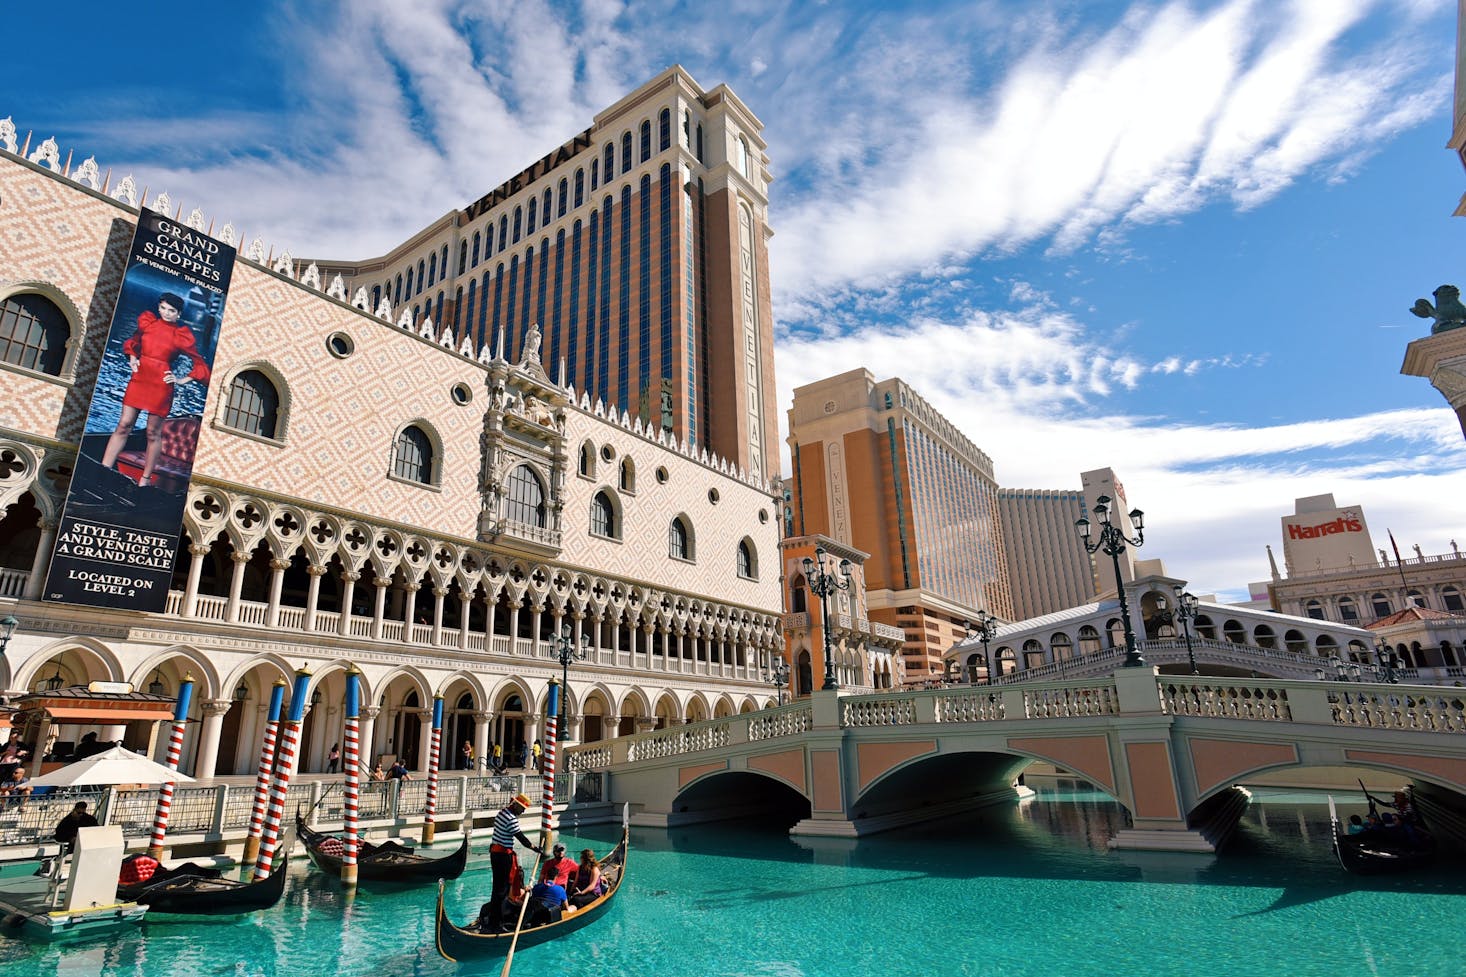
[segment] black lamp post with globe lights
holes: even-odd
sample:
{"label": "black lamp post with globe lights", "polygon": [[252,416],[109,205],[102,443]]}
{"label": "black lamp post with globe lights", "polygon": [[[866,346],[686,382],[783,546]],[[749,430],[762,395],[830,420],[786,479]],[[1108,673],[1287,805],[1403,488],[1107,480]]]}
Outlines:
{"label": "black lamp post with globe lights", "polygon": [[555,654],[562,667],[562,678],[559,708],[557,739],[562,742],[568,738],[568,666],[573,661],[583,661],[588,658],[590,647],[590,636],[582,632],[579,644],[574,640],[572,628],[567,624],[562,626],[561,633],[555,640]]}
{"label": "black lamp post with globe lights", "polygon": [[782,655],[773,655],[769,665],[765,670],[765,678],[775,687],[779,707],[784,705],[784,691],[789,683],[790,672],[788,663]]}
{"label": "black lamp post with globe lights", "polygon": [[1199,600],[1194,594],[1184,591],[1176,586],[1177,604],[1174,614],[1181,621],[1192,676],[1199,674],[1190,631],[1190,623],[1197,615]]}
{"label": "black lamp post with globe lights", "polygon": [[839,686],[836,679],[831,649],[828,605],[830,596],[841,591],[849,591],[852,583],[850,574],[851,566],[849,559],[842,559],[836,564],[833,558],[821,547],[815,549],[815,559],[805,558],[802,562],[802,568],[811,591],[821,599],[825,678],[822,690],[837,690]]}
{"label": "black lamp post with globe lights", "polygon": [[993,677],[993,665],[989,650],[989,642],[996,636],[998,619],[984,610],[979,610],[975,622],[963,622],[969,640],[975,637],[981,642],[983,650],[985,673],[985,684],[991,684]]}
{"label": "black lamp post with globe lights", "polygon": [[1131,620],[1120,568],[1119,556],[1126,551],[1127,545],[1137,547],[1143,545],[1143,512],[1137,508],[1128,513],[1137,535],[1128,538],[1119,525],[1111,521],[1111,497],[1102,495],[1097,498],[1094,513],[1100,524],[1098,539],[1092,539],[1090,519],[1080,518],[1075,524],[1082,544],[1089,554],[1103,552],[1112,558],[1126,646],[1125,667],[1138,667],[1147,665],[1139,650]]}

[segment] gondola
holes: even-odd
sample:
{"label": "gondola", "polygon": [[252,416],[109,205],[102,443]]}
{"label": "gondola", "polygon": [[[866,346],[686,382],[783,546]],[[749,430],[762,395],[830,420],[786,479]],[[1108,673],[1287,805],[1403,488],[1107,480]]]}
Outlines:
{"label": "gondola", "polygon": [[273,907],[283,895],[287,874],[287,858],[282,857],[268,878],[249,882],[224,879],[218,869],[186,863],[173,869],[159,869],[145,881],[118,887],[118,899],[148,906],[152,913],[195,915],[235,915]]}
{"label": "gondola", "polygon": [[[450,855],[434,858],[417,853],[414,849],[388,841],[380,844],[360,842],[357,859],[358,882],[417,884],[437,880],[458,878],[466,868],[469,852],[469,830],[472,820],[471,816],[465,819],[463,838],[459,848]],[[337,878],[341,875],[344,847],[341,839],[315,831],[307,826],[303,817],[296,813],[297,832],[313,864],[323,872]]]}
{"label": "gondola", "polygon": [[[1418,824],[1378,827],[1351,834],[1340,826],[1333,800],[1330,796],[1329,805],[1334,834],[1333,845],[1336,856],[1342,867],[1351,874],[1368,875],[1400,873],[1424,867],[1433,861],[1436,847],[1434,838]],[[1369,797],[1371,815],[1376,813],[1374,798]]]}
{"label": "gondola", "polygon": [[516,945],[513,931],[501,933],[480,933],[476,920],[462,928],[447,918],[444,902],[444,886],[440,881],[436,913],[436,944],[440,955],[451,961],[466,959],[506,956],[512,944],[519,948],[543,944],[570,934],[595,921],[605,913],[627,876],[628,830],[623,826],[623,835],[618,845],[600,861],[602,874],[607,883],[607,890],[594,901],[576,911],[567,913],[557,922],[520,929]]}

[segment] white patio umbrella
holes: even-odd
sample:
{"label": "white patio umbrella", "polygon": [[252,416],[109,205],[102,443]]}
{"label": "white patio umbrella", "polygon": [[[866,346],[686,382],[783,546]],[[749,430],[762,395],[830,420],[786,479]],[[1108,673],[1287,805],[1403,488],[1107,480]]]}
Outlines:
{"label": "white patio umbrella", "polygon": [[128,784],[155,785],[170,782],[193,782],[192,778],[119,746],[115,746],[107,750],[82,759],[52,772],[32,779],[29,785],[36,787],[100,786]]}

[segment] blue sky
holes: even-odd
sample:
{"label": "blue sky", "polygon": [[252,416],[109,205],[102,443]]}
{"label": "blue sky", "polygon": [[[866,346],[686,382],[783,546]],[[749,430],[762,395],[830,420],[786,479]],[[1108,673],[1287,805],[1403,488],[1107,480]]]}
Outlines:
{"label": "blue sky", "polygon": [[1017,488],[1077,487],[1081,469],[1114,466],[1150,525],[1143,557],[1160,557],[1198,591],[1236,595],[1268,573],[1265,555],[1295,497],[1332,492],[1341,504],[1362,505],[1376,539],[1439,554],[1465,539],[1466,450],[1456,421],[1427,381],[1397,374],[1406,343],[1428,329],[1405,310],[1442,283],[1461,283],[1464,222],[1449,216],[1466,185],[1466,172],[1448,150],[1456,6],[1447,0],[1228,0],[1209,2],[724,3],[354,2],[347,4],[151,4],[123,18],[114,4],[22,4],[7,9],[7,58],[0,62],[0,114],[79,153],[291,253],[352,257],[380,253],[448,210],[462,206],[588,124],[595,112],[676,61],[708,88],[726,81],[765,123],[771,163],[771,251],[782,411],[794,386],[860,366],[902,376],[994,458],[1000,483]]}

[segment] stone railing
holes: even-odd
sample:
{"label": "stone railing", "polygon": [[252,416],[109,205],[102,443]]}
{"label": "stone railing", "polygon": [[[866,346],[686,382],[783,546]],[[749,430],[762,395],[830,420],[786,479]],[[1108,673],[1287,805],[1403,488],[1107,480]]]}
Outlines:
{"label": "stone railing", "polygon": [[749,716],[748,737],[750,742],[767,740],[804,733],[813,728],[813,713],[807,704],[800,703],[798,708],[785,707],[775,710],[766,710]]}
{"label": "stone railing", "polygon": [[917,693],[897,693],[845,698],[841,702],[841,726],[849,728],[911,725],[918,722],[916,705]]}
{"label": "stone railing", "polygon": [[1292,721],[1287,689],[1261,686],[1254,682],[1240,682],[1234,679],[1189,676],[1182,679],[1173,679],[1163,676],[1161,683],[1162,708],[1170,715],[1236,718],[1278,721]]}
{"label": "stone railing", "polygon": [[672,728],[638,736],[631,740],[627,757],[628,762],[640,760],[661,758],[723,747],[729,744],[729,720],[720,720]]}
{"label": "stone railing", "polygon": [[29,576],[28,572],[7,568],[0,568],[0,597],[17,598],[22,596]]}
{"label": "stone railing", "polygon": [[1035,688],[1023,688],[1024,706],[1024,717],[1031,719],[1042,719],[1076,717],[1114,716],[1120,713],[1119,700],[1112,680],[1107,683],[1071,683]]}
{"label": "stone railing", "polygon": [[1328,696],[1335,725],[1344,726],[1438,732],[1466,733],[1466,696],[1460,693],[1438,694],[1416,688],[1403,690],[1398,686],[1336,684],[1331,686]]}

